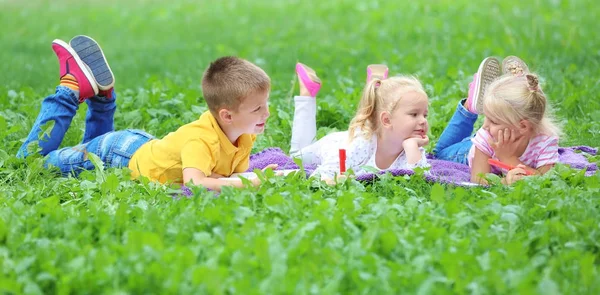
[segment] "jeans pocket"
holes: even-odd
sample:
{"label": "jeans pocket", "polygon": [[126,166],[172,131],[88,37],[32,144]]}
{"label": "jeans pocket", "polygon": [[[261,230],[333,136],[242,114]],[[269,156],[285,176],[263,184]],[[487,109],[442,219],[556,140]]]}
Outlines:
{"label": "jeans pocket", "polygon": [[144,144],[155,137],[143,131],[139,130],[124,130],[126,131],[121,131],[119,135],[111,146],[110,160],[109,167],[124,167],[128,166],[129,162],[136,151]]}
{"label": "jeans pocket", "polygon": [[136,129],[129,129],[131,130],[127,130],[127,132],[138,135],[147,139],[148,140],[150,140],[156,138],[152,135],[144,131]]}

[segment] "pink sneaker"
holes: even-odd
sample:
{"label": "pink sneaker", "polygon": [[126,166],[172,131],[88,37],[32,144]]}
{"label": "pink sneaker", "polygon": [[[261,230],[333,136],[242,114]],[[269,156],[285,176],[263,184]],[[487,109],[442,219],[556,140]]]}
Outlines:
{"label": "pink sneaker", "polygon": [[486,57],[481,63],[476,74],[473,75],[473,80],[469,85],[468,96],[464,106],[471,112],[477,114],[481,114],[483,111],[483,104],[485,91],[490,84],[497,78],[501,76],[501,72],[500,63],[498,59],[494,57]]}
{"label": "pink sneaker", "polygon": [[73,49],[66,43],[61,40],[57,39],[52,42],[52,49],[56,54],[59,62],[60,70],[60,78],[64,77],[67,74],[74,76],[77,81],[79,88],[79,103],[83,102],[88,98],[95,96],[98,92],[98,88],[92,75]]}
{"label": "pink sneaker", "polygon": [[311,97],[315,97],[319,91],[321,87],[321,81],[316,74],[314,70],[307,66],[301,63],[296,63],[296,72],[298,76],[300,81],[306,88],[310,92]]}
{"label": "pink sneaker", "polygon": [[88,36],[82,35],[78,35],[71,39],[69,43],[71,47],[77,54],[87,67],[87,69],[91,72],[99,90],[111,92],[115,82],[115,78],[104,54],[99,44],[95,40]]}
{"label": "pink sneaker", "polygon": [[388,68],[386,65],[380,64],[372,64],[368,66],[367,67],[367,81],[365,82],[369,83],[373,78],[382,79],[387,79],[388,75]]}

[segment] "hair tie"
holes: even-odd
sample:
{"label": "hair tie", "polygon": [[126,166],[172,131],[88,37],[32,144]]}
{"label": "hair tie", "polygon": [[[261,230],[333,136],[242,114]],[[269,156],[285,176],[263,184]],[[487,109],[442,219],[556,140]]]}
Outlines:
{"label": "hair tie", "polygon": [[533,75],[529,74],[526,75],[526,76],[528,87],[528,88],[532,93],[537,92],[540,90],[539,87],[539,81],[537,77]]}

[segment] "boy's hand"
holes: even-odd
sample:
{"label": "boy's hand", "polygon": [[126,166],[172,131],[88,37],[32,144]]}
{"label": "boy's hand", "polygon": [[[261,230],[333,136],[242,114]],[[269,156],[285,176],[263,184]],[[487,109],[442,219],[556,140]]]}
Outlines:
{"label": "boy's hand", "polygon": [[264,172],[269,169],[275,170],[278,166],[278,164],[270,164],[268,165],[264,168],[261,170]]}
{"label": "boy's hand", "polygon": [[518,161],[519,156],[516,151],[522,150],[523,146],[527,145],[529,141],[525,136],[519,136],[516,131],[506,128],[502,130],[499,130],[494,142],[492,137],[492,141],[488,141],[489,145],[491,146],[494,151],[497,158],[501,161],[510,164],[515,162],[515,160]]}
{"label": "boy's hand", "polygon": [[248,180],[252,181],[251,182],[253,186],[259,186],[261,183],[261,181],[259,177],[254,177]]}
{"label": "boy's hand", "polygon": [[510,185],[526,176],[526,166],[521,164],[519,164],[516,168],[509,170],[505,178],[506,184]]}
{"label": "boy's hand", "polygon": [[[261,183],[261,181],[259,177],[254,177],[250,179],[250,180],[254,187],[255,186],[259,186]],[[278,164],[270,164],[261,170],[263,173],[267,171],[265,170],[271,169],[275,170],[278,166]],[[278,176],[282,176],[283,174],[283,172],[281,172],[275,171],[275,175]]]}
{"label": "boy's hand", "polygon": [[277,169],[278,168],[278,164],[270,164],[261,170],[264,172],[266,172],[267,169],[271,169],[275,171],[274,172],[276,177],[277,176],[282,176],[285,174],[281,171],[278,171],[274,169]]}

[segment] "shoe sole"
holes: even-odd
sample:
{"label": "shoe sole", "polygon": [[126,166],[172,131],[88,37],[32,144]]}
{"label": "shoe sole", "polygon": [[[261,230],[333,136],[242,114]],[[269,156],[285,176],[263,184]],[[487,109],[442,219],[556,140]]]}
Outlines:
{"label": "shoe sole", "polygon": [[378,64],[372,64],[367,67],[367,83],[374,78],[382,79],[386,79],[388,74],[388,68],[386,65]]}
{"label": "shoe sole", "polygon": [[55,39],[52,43],[57,44],[67,50],[73,57],[76,63],[79,67],[89,82],[94,92],[94,94],[98,94],[99,90],[97,86],[93,81],[95,81],[93,75],[89,70],[87,66],[81,58],[80,58],[75,50],[65,42],[59,39]]}
{"label": "shoe sole", "polygon": [[501,76],[501,71],[500,64],[499,60],[493,57],[489,57],[484,59],[480,65],[477,73],[477,77],[476,92],[475,96],[477,100],[476,103],[476,109],[479,114],[483,114],[483,107],[484,99],[485,92],[491,83]]}
{"label": "shoe sole", "polygon": [[[523,60],[516,56],[508,56],[503,59],[502,66],[502,70],[503,74],[510,74],[514,76],[525,73],[529,73],[529,69],[527,65]],[[516,65],[518,68],[514,71],[509,68],[513,68],[512,64]],[[517,69],[520,68],[520,70]]]}
{"label": "shoe sole", "polygon": [[77,54],[90,70],[99,89],[102,90],[108,90],[113,88],[115,80],[113,74],[102,50],[96,41],[90,37],[82,35],[79,35],[70,40],[70,45],[77,53]]}
{"label": "shoe sole", "polygon": [[315,71],[311,68],[301,63],[299,63],[305,70],[310,79],[314,82],[321,84],[321,81],[319,77],[317,76]]}

